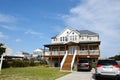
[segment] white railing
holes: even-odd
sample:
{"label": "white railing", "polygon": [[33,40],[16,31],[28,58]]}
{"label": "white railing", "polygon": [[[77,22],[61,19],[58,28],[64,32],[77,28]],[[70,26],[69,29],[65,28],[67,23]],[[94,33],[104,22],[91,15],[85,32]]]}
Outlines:
{"label": "white railing", "polygon": [[68,54],[68,53],[67,49],[66,52],[61,62],[60,67],[60,71],[62,71],[62,68],[66,58]]}
{"label": "white railing", "polygon": [[45,56],[50,56],[50,51],[46,51],[48,52],[45,52]]}
{"label": "white railing", "polygon": [[60,55],[65,55],[65,51],[60,51]]}
{"label": "white railing", "polygon": [[88,53],[91,55],[99,55],[99,50],[88,50],[90,51],[86,50],[80,50],[79,56],[80,55],[88,55]]}
{"label": "white railing", "polygon": [[78,54],[83,55],[87,55],[88,54],[88,50],[80,50],[80,53]]}
{"label": "white railing", "polygon": [[[88,50],[90,51],[86,50],[79,50],[81,51],[77,54],[82,55],[88,55],[88,53],[91,55],[99,55],[99,50]],[[65,51],[52,51],[52,55],[61,55],[65,55]],[[46,51],[48,52],[45,52],[45,56],[50,56],[50,54],[51,56],[50,51]],[[61,54],[59,54],[59,53],[60,53]]]}
{"label": "white railing", "polygon": [[[60,52],[60,55],[65,55],[65,51],[52,51],[52,56],[53,55],[59,55]],[[48,52],[45,52],[45,56],[50,56],[51,54],[50,55],[51,52],[50,51],[46,51]]]}
{"label": "white railing", "polygon": [[99,54],[99,50],[89,50],[90,55],[98,55]]}
{"label": "white railing", "polygon": [[72,70],[74,63],[77,52],[76,49],[72,59],[71,66],[71,73],[72,71]]}

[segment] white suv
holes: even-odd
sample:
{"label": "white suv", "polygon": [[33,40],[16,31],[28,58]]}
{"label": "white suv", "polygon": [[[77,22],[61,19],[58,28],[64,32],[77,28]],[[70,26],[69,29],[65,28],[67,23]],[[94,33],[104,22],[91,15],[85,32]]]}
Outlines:
{"label": "white suv", "polygon": [[109,77],[114,78],[120,80],[120,67],[116,61],[115,60],[111,60],[107,59],[108,60],[98,60],[98,62],[96,66],[96,79],[99,79],[103,77]]}

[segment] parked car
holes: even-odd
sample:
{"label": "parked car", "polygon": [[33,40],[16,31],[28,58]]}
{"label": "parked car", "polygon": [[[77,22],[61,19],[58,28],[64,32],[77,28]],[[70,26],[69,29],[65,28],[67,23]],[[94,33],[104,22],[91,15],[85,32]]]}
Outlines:
{"label": "parked car", "polygon": [[84,70],[86,70],[91,71],[92,67],[91,66],[91,62],[90,64],[89,60],[85,59],[80,59],[78,63],[77,64],[77,71]]}
{"label": "parked car", "polygon": [[110,78],[114,78],[114,80],[117,80],[115,79],[120,80],[120,67],[116,61],[117,60],[112,60],[106,59],[108,60],[98,60],[96,67],[96,71],[95,76],[96,74],[96,79],[99,79],[103,77],[106,78],[104,77]]}

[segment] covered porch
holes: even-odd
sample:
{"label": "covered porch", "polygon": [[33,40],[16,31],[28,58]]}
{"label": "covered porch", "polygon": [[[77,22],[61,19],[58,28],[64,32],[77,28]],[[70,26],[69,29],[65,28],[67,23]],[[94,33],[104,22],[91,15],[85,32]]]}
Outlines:
{"label": "covered porch", "polygon": [[77,61],[81,58],[93,58],[98,59],[100,55],[100,51],[99,44],[100,46],[100,41],[95,41],[97,42],[93,41],[95,42],[82,42],[78,43],[72,42],[66,43],[62,44],[64,43],[60,44],[50,44],[44,45],[44,59],[48,58],[49,62],[49,64],[52,68],[54,66],[54,62],[58,62],[58,64],[60,64],[63,58],[66,53],[66,51],[67,51],[69,55],[73,55],[75,52],[76,51],[77,53],[75,58],[75,62],[79,62]]}

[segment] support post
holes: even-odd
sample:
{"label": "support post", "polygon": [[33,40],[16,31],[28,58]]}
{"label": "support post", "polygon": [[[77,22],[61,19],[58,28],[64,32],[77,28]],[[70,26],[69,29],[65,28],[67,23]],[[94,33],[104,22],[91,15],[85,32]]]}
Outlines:
{"label": "support post", "polygon": [[50,65],[52,68],[52,47],[50,47]]}
{"label": "support post", "polygon": [[4,52],[1,56],[0,68],[0,72],[2,68],[3,59],[4,55]]}
{"label": "support post", "polygon": [[58,62],[60,66],[60,45],[58,48],[58,56],[59,54]]}
{"label": "support post", "polygon": [[46,60],[45,55],[45,45],[44,48],[44,53],[43,51],[44,62]]}

